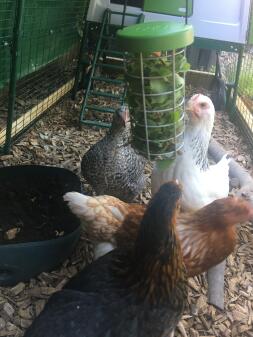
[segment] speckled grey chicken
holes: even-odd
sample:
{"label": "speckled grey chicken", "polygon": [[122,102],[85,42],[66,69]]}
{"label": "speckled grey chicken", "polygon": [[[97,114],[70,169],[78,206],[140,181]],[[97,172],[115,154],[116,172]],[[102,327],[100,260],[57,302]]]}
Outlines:
{"label": "speckled grey chicken", "polygon": [[127,106],[123,106],[115,112],[110,131],[105,137],[95,144],[84,154],[81,165],[82,174],[95,191],[97,195],[105,194],[114,196],[126,202],[130,202],[142,191],[145,186],[146,181],[146,177],[144,173],[144,169],[147,161],[133,149],[130,144],[130,127],[129,114]]}
{"label": "speckled grey chicken", "polygon": [[187,296],[187,284],[181,249],[176,232],[176,219],[178,212],[181,193],[179,185],[171,182],[163,185],[150,202],[141,221],[135,245],[126,249],[116,249],[91,264],[73,278],[64,289],[53,295],[38,318],[33,323],[26,333],[24,337],[162,337],[171,337],[182,315]]}

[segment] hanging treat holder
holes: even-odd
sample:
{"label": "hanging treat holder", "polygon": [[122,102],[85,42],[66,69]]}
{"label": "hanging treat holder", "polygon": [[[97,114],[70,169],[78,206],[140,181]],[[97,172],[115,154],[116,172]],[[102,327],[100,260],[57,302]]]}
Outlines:
{"label": "hanging treat holder", "polygon": [[127,93],[127,99],[130,111],[132,131],[132,144],[143,155],[150,160],[158,160],[171,159],[175,158],[177,152],[183,146],[184,132],[185,88],[185,72],[188,70],[189,66],[186,60],[184,47],[193,42],[193,34],[191,26],[169,22],[150,22],[124,28],[118,32],[119,42],[121,46],[127,51],[126,56],[126,71],[125,75],[128,86]]}
{"label": "hanging treat holder", "polygon": [[132,128],[132,136],[133,144],[140,152],[151,160],[169,159],[183,146],[184,122],[184,99],[185,93],[184,78],[178,74],[187,65],[184,55],[184,50],[172,51],[158,52],[146,57],[141,53],[136,57],[130,57],[127,62],[126,78],[128,85],[128,92],[127,96],[130,112]]}

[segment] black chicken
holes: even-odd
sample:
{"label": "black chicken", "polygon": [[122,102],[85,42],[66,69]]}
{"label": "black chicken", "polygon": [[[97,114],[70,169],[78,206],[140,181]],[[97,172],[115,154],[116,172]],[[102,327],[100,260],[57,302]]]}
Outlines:
{"label": "black chicken", "polygon": [[135,245],[127,251],[117,249],[97,260],[71,280],[65,288],[52,296],[45,308],[26,333],[24,337],[148,337],[167,337],[172,334],[182,315],[187,294],[186,275],[182,260],[182,255],[175,231],[176,218],[181,191],[178,185],[174,183],[165,183],[152,199],[143,217]]}

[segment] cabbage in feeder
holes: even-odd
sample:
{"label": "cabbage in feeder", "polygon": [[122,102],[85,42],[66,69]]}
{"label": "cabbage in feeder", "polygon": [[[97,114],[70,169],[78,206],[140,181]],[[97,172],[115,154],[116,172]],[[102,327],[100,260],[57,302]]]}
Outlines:
{"label": "cabbage in feeder", "polygon": [[128,84],[127,97],[131,117],[133,146],[139,150],[146,157],[151,160],[159,160],[173,158],[178,150],[182,147],[183,143],[184,123],[184,108],[185,86],[184,74],[189,68],[185,56],[184,46],[191,43],[193,38],[192,27],[182,24],[166,22],[149,22],[124,28],[118,32],[119,40],[122,46],[126,46],[128,51],[126,63],[126,79]]}

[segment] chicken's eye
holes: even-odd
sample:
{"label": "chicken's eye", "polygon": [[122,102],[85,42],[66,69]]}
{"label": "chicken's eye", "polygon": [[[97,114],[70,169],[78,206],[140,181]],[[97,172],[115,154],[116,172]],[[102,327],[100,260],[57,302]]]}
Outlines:
{"label": "chicken's eye", "polygon": [[207,104],[203,102],[204,103],[200,103],[200,107],[202,108],[206,108],[207,106]]}

